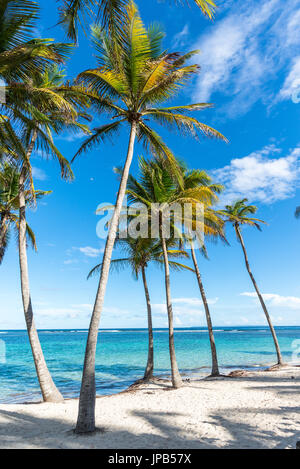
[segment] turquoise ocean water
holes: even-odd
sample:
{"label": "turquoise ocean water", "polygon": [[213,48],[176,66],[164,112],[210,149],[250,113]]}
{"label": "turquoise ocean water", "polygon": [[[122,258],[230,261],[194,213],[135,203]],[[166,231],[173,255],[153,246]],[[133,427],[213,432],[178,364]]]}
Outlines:
{"label": "turquoise ocean water", "polygon": [[[110,394],[118,392],[143,376],[147,355],[147,329],[107,330],[100,332],[97,353],[96,380],[98,394]],[[26,332],[22,331],[0,331],[0,403],[32,401],[37,400],[41,397]],[[268,365],[274,363],[276,358],[270,331],[265,327],[237,327],[225,328],[215,328],[215,336],[221,370],[227,372],[239,368],[251,369]],[[48,366],[56,383],[65,397],[75,397],[79,394],[81,374],[87,330],[44,330],[39,332],[40,338]],[[184,376],[198,377],[210,372],[210,351],[207,330],[200,328],[192,328],[188,329],[178,328],[175,333],[176,350],[179,367]],[[169,375],[168,334],[167,329],[158,329],[154,331],[155,349],[155,371],[157,375]],[[277,332],[284,359],[289,363],[297,346],[300,350],[300,327],[278,327]]]}

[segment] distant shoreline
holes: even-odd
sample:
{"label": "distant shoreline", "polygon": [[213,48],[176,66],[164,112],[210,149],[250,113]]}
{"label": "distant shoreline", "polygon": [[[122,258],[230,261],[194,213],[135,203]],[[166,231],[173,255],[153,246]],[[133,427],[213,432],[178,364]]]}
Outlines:
{"label": "distant shoreline", "polygon": [[[249,329],[253,328],[270,330],[269,329],[268,325],[263,326],[261,325],[241,325],[223,326],[219,326],[214,326],[214,330],[220,329],[224,330],[229,329],[233,329],[237,328],[242,329]],[[82,331],[86,332],[89,329],[80,327],[78,328],[75,327],[71,328],[52,328],[38,329],[39,332],[48,331],[65,331],[69,332],[74,330],[77,331]],[[116,328],[102,328],[98,331],[111,331],[115,330],[120,331],[143,330],[147,331],[147,328],[137,327],[125,328],[120,327]],[[174,330],[193,330],[197,329],[202,330],[207,330],[207,327],[203,326],[194,326],[192,327],[174,327]],[[284,328],[300,328],[300,326],[292,325],[283,325],[277,326],[273,326],[277,329]],[[0,329],[0,332],[15,331],[24,332],[28,331],[25,329]],[[154,327],[153,329],[154,331],[161,330],[168,330],[168,327]]]}

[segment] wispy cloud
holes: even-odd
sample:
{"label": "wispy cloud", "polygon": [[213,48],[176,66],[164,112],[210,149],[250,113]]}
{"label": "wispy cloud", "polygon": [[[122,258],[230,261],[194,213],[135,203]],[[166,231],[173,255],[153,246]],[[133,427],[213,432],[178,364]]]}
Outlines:
{"label": "wispy cloud", "polygon": [[65,265],[69,265],[73,264],[78,263],[78,260],[76,259],[68,259],[63,262]]}
{"label": "wispy cloud", "polygon": [[292,98],[295,91],[299,91],[300,89],[300,55],[293,60],[290,71],[284,82],[283,86],[280,91],[278,98],[278,100],[283,100]]}
{"label": "wispy cloud", "polygon": [[[65,254],[69,257],[67,259],[62,262],[66,265],[70,265],[78,263],[80,261],[75,257],[75,253],[80,253],[84,255],[85,257],[90,258],[97,258],[101,255],[100,254],[104,252],[104,248],[96,248],[89,246],[85,246],[81,247],[73,247],[67,250]],[[87,262],[87,259],[84,261]]]}
{"label": "wispy cloud", "polygon": [[126,316],[129,320],[130,316],[132,316],[132,312],[129,312],[129,311],[119,307],[111,306],[105,306],[104,305],[103,310],[104,313],[108,313],[110,317],[117,317],[117,318],[121,317],[126,318]]}
{"label": "wispy cloud", "polygon": [[[264,299],[270,306],[274,307],[287,308],[295,310],[300,310],[300,299],[299,297],[287,296],[282,296],[278,294],[270,293],[266,293],[262,295]],[[256,293],[244,292],[240,295],[252,298],[257,299],[257,295]]]}
{"label": "wispy cloud", "polygon": [[96,248],[89,246],[85,246],[81,247],[72,247],[72,248],[67,250],[67,255],[70,256],[75,252],[73,251],[78,251],[83,254],[87,257],[94,258],[98,257],[100,254],[104,252],[104,248]]}
{"label": "wispy cloud", "polygon": [[103,249],[99,249],[88,246],[84,247],[79,247],[78,250],[86,256],[89,257],[94,258],[99,256],[102,251],[103,253]]}
{"label": "wispy cloud", "polygon": [[[196,88],[196,99],[200,101],[210,101],[215,92],[220,92],[229,98],[223,110],[228,116],[233,117],[246,113],[254,103],[260,100],[269,105],[274,101],[279,90],[276,81],[278,77],[278,72],[285,69],[288,75],[293,67],[294,57],[300,53],[300,43],[297,39],[298,35],[300,12],[299,0],[292,0],[285,2],[278,0],[268,0],[264,2],[256,0],[248,0],[237,6],[236,2],[230,12],[225,17],[208,29],[208,32],[201,36],[194,46],[202,51],[198,58],[202,69]],[[274,85],[277,89],[274,95]]]}
{"label": "wispy cloud", "polygon": [[293,196],[299,183],[299,172],[300,146],[293,149],[285,156],[278,156],[282,151],[274,145],[269,145],[258,151],[252,153],[246,157],[233,159],[230,164],[214,172],[215,179],[225,184],[228,188],[221,198],[221,202],[231,202],[236,199],[242,197],[246,197],[251,201],[260,201],[266,203],[270,203],[288,198]]}
{"label": "wispy cloud", "polygon": [[32,167],[32,172],[33,178],[35,178],[37,180],[43,181],[47,179],[47,176],[45,172],[41,169],[36,167]]}
{"label": "wispy cloud", "polygon": [[[201,299],[199,298],[174,298],[173,301],[174,304],[183,304],[196,307],[203,306],[203,303]],[[214,298],[212,299],[207,299],[208,304],[213,304],[217,303],[218,299],[219,298]]]}
{"label": "wispy cloud", "polygon": [[56,307],[38,308],[36,310],[36,316],[41,317],[67,319],[75,319],[81,317],[85,317],[89,316],[92,310],[92,304],[74,304],[69,307],[55,308]]}
{"label": "wispy cloud", "polygon": [[69,142],[73,142],[81,139],[88,136],[85,133],[80,130],[77,131],[79,132],[74,133],[70,133],[62,134],[55,138],[58,140]]}
{"label": "wispy cloud", "polygon": [[181,31],[176,34],[173,39],[173,46],[174,48],[183,46],[185,43],[189,35],[189,26],[190,25],[186,24]]}
{"label": "wispy cloud", "polygon": [[[203,301],[199,298],[192,298],[176,298],[172,299],[175,324],[178,325],[182,325],[191,326],[192,324],[196,325],[203,321],[204,312],[203,309]],[[160,318],[165,318],[167,314],[167,309],[165,303],[161,303],[159,304],[153,304],[152,307],[154,316]],[[214,298],[212,299],[208,299],[208,303],[212,305],[218,301],[218,298]]]}

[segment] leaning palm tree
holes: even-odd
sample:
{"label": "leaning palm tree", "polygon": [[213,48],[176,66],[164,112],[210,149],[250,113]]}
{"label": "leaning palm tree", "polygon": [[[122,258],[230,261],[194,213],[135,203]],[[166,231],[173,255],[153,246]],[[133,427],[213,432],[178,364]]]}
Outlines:
{"label": "leaning palm tree", "polygon": [[237,238],[241,245],[243,250],[246,267],[256,292],[270,328],[276,349],[278,365],[282,365],[283,361],[277,337],[275,330],[262,295],[260,292],[254,277],[250,268],[246,249],[241,231],[241,226],[246,225],[253,226],[260,230],[261,230],[260,223],[265,223],[261,220],[250,216],[257,212],[257,207],[253,205],[247,205],[248,199],[237,200],[233,205],[227,205],[224,210],[219,212],[227,218],[225,219],[233,225]]}
{"label": "leaning palm tree", "polygon": [[[211,194],[209,189],[205,187],[190,189],[181,188],[177,175],[172,175],[169,170],[162,162],[150,161],[140,158],[140,176],[138,180],[131,176],[129,177],[127,190],[128,198],[130,204],[143,204],[148,208],[147,212],[143,214],[140,222],[149,224],[155,230],[151,232],[151,236],[158,237],[162,247],[164,264],[166,299],[169,328],[169,347],[173,388],[179,388],[182,384],[182,380],[178,368],[175,351],[174,336],[173,313],[170,284],[170,274],[169,261],[167,249],[167,240],[173,237],[182,240],[182,233],[179,225],[182,223],[182,208],[187,204],[195,205],[199,200],[200,196],[202,200],[210,199]],[[199,222],[195,228],[199,230]],[[190,217],[191,222],[194,217]],[[188,221],[188,215],[185,220]]]}
{"label": "leaning palm tree", "polygon": [[86,130],[85,126],[77,122],[81,109],[82,104],[87,100],[81,89],[63,83],[62,77],[55,67],[44,68],[43,73],[33,73],[30,79],[26,78],[21,82],[13,82],[9,84],[6,103],[2,105],[13,117],[12,119],[4,120],[2,124],[10,146],[14,148],[13,160],[20,166],[20,172],[18,192],[19,226],[19,258],[22,296],[23,306],[26,324],[34,361],[44,401],[55,402],[63,402],[63,397],[55,385],[48,369],[42,350],[34,320],[29,284],[26,235],[26,198],[29,190],[34,202],[35,194],[31,163],[31,155],[35,150],[39,150],[44,154],[58,160],[63,178],[68,179],[72,178],[72,172],[69,163],[58,150],[53,141],[53,134],[57,134],[63,130]]}
{"label": "leaning palm tree", "polygon": [[[150,262],[153,262],[161,267],[163,263],[163,254],[161,244],[156,240],[149,238],[144,238],[140,237],[134,238],[127,235],[123,238],[117,238],[116,243],[116,247],[121,249],[126,255],[126,258],[113,259],[111,262],[111,268],[118,270],[123,268],[130,267],[134,277],[137,281],[141,273],[144,289],[147,308],[148,334],[148,358],[143,380],[148,381],[153,378],[154,366],[154,349],[152,319],[152,312],[148,284],[146,274],[147,268]],[[175,249],[176,243],[171,239],[167,241],[167,250],[169,259],[189,256],[184,250]],[[176,271],[185,269],[192,270],[187,266],[181,263],[175,261],[169,260],[170,268]],[[88,278],[100,273],[102,265],[98,264],[89,273]]]}
{"label": "leaning palm tree", "polygon": [[[124,18],[126,14],[126,7],[130,0],[60,0],[61,4],[60,8],[60,22],[65,27],[68,37],[75,41],[77,40],[78,30],[79,24],[85,28],[93,19],[101,23],[102,27],[107,28],[112,35],[122,35],[122,26]],[[199,7],[203,14],[210,19],[212,19],[217,8],[215,2],[212,0],[194,0],[195,4]],[[178,4],[178,0],[173,0],[173,3]]]}
{"label": "leaning palm tree", "polygon": [[[20,173],[15,166],[6,162],[0,164],[0,263],[1,265],[8,243],[9,236],[12,225],[17,233],[18,232],[19,226],[19,219],[18,215],[19,203],[19,193],[18,195]],[[27,222],[26,230],[27,240],[32,246],[36,251],[36,242],[34,233]],[[39,199],[50,193],[50,191],[45,191],[35,190],[34,195],[35,200]],[[25,196],[26,204],[27,206],[31,206],[33,202],[31,191],[27,191]]]}
{"label": "leaning palm tree", "polygon": [[[211,192],[211,200],[207,205],[207,197],[205,206],[203,206],[203,226],[201,227],[202,233],[200,233],[201,243],[199,247],[202,254],[207,257],[203,236],[211,237],[215,239],[219,237],[224,238],[223,229],[223,221],[212,208],[212,205],[217,202],[219,193],[224,189],[222,185],[213,183],[211,178],[204,170],[192,170],[188,171],[185,167],[182,167],[183,173],[183,186],[186,190],[200,187],[207,187]],[[214,335],[210,310],[206,294],[195,251],[195,244],[197,245],[196,237],[191,235],[186,237],[191,250],[191,255],[193,262],[199,288],[204,308],[208,330],[212,361],[212,367],[211,376],[215,377],[220,375],[218,361],[217,352]],[[191,221],[191,226],[192,230],[196,228]],[[201,196],[199,199],[199,203],[201,203]]]}
{"label": "leaning palm tree", "polygon": [[198,131],[208,136],[225,139],[220,133],[208,126],[199,122],[196,118],[187,116],[183,113],[205,109],[211,105],[200,103],[185,106],[155,107],[173,96],[200,68],[196,65],[185,65],[195,52],[183,55],[161,52],[162,32],[155,27],[146,29],[133,2],[129,2],[122,29],[123,33],[122,41],[117,43],[98,28],[94,28],[94,40],[98,55],[98,68],[85,71],[79,75],[78,82],[86,86],[90,92],[98,96],[98,105],[96,109],[111,115],[111,121],[95,129],[94,134],[83,143],[77,155],[91,148],[117,132],[123,124],[129,125],[130,133],[127,155],[121,179],[116,203],[106,243],[98,289],[90,324],[86,350],[80,397],[79,412],[76,429],[77,433],[91,432],[95,431],[95,356],[99,324],[108,277],[112,252],[117,230],[120,212],[125,194],[127,181],[133,155],[136,138],[157,157],[169,162],[169,167],[175,171],[175,162],[171,152],[159,136],[149,125],[147,121],[151,120],[191,135],[195,137]]}

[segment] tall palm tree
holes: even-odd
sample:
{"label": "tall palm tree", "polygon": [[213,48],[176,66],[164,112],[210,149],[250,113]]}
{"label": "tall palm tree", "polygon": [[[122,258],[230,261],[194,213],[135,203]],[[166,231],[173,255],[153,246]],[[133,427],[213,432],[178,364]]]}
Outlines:
{"label": "tall palm tree", "polygon": [[[163,264],[163,254],[161,244],[156,240],[149,238],[143,238],[141,237],[135,238],[128,236],[125,238],[117,238],[116,243],[116,248],[120,247],[122,251],[126,254],[126,258],[113,259],[111,262],[111,268],[118,270],[122,268],[130,267],[134,277],[137,281],[141,273],[144,289],[147,308],[148,334],[148,358],[143,380],[148,381],[153,378],[154,366],[154,347],[153,338],[152,315],[150,297],[146,273],[149,263],[152,262],[160,266]],[[188,257],[188,255],[184,250],[174,249],[176,244],[173,239],[167,240],[167,250],[169,259],[181,257]],[[169,264],[172,269],[177,270],[187,269],[192,270],[187,266],[175,261],[169,260]],[[102,264],[98,264],[89,273],[88,278],[100,273]]]}
{"label": "tall palm tree", "polygon": [[38,378],[44,400],[51,402],[63,402],[63,397],[55,385],[48,369],[42,350],[34,320],[29,284],[26,235],[26,198],[29,192],[35,200],[35,193],[32,175],[31,158],[32,152],[37,149],[59,161],[62,178],[68,179],[72,178],[72,172],[69,163],[58,150],[53,141],[53,134],[57,134],[66,129],[74,130],[78,129],[86,131],[86,127],[76,121],[81,113],[81,106],[88,100],[82,91],[81,86],[77,88],[63,82],[63,77],[57,69],[52,66],[45,68],[42,73],[33,73],[30,78],[25,78],[20,82],[11,82],[8,87],[7,100],[3,106],[14,118],[2,122],[8,142],[14,150],[14,160],[20,167],[18,194],[19,222],[19,259],[23,307],[28,334]]}
{"label": "tall palm tree", "polygon": [[250,216],[257,212],[257,207],[253,205],[247,205],[248,199],[244,198],[235,202],[233,205],[227,205],[224,210],[220,211],[233,226],[237,236],[237,238],[241,245],[243,250],[246,267],[256,292],[270,328],[276,349],[278,365],[282,365],[283,361],[277,337],[276,333],[262,295],[260,292],[254,277],[250,268],[246,249],[241,231],[241,226],[246,225],[253,226],[260,230],[261,230],[260,223],[265,223],[261,220]]}
{"label": "tall palm tree", "polygon": [[169,347],[173,388],[179,388],[182,384],[182,380],[178,368],[175,351],[174,338],[173,311],[170,284],[170,276],[169,261],[167,249],[167,239],[174,237],[181,237],[181,233],[179,225],[182,221],[182,215],[171,210],[172,207],[182,207],[188,203],[193,204],[197,203],[201,193],[204,198],[210,197],[210,191],[205,187],[190,189],[181,188],[177,178],[172,175],[167,167],[161,162],[152,161],[148,162],[144,158],[140,158],[140,176],[138,180],[131,176],[129,177],[127,190],[128,198],[130,204],[144,204],[148,209],[147,214],[143,214],[146,223],[151,224],[152,228],[157,222],[158,226],[157,234],[152,232],[150,236],[158,236],[162,247],[164,264],[166,299],[169,328]]}
{"label": "tall palm tree", "polygon": [[[19,199],[18,194],[20,173],[16,167],[6,162],[0,164],[0,265],[2,262],[8,242],[11,226],[13,226],[17,232],[19,228],[19,219],[18,215],[19,203]],[[26,232],[27,239],[36,251],[36,242],[34,233],[27,222]],[[34,199],[37,200],[50,193],[50,191],[44,191],[36,190],[34,194]],[[25,197],[27,206],[32,205],[33,201],[32,195],[30,191],[27,191]]]}
{"label": "tall palm tree", "polygon": [[[75,41],[77,40],[78,30],[78,26],[80,25],[84,27],[93,20],[100,22],[103,27],[108,29],[113,34],[122,34],[122,26],[127,6],[130,0],[60,0],[61,4],[60,8],[60,23],[63,24],[67,32],[68,37]],[[194,0],[195,3],[200,9],[204,15],[211,19],[213,18],[217,6],[213,0]],[[173,0],[174,4],[179,4],[178,0]]]}
{"label": "tall palm tree", "polygon": [[[223,229],[223,221],[211,207],[216,201],[217,203],[218,195],[223,189],[222,185],[213,183],[211,178],[204,170],[191,170],[189,171],[183,167],[183,186],[186,190],[204,186],[211,191],[211,199],[210,204],[206,202],[203,213],[203,227],[200,228],[203,230],[203,235],[215,238],[219,237],[224,238]],[[215,341],[210,310],[196,255],[195,250],[195,239],[192,238],[188,238],[191,251],[191,255],[193,262],[199,288],[204,308],[208,330],[212,360],[212,367],[211,376],[218,376],[220,375]],[[204,240],[200,247],[201,252],[207,257]],[[199,202],[201,202],[201,198],[199,198]]]}
{"label": "tall palm tree", "polygon": [[175,162],[171,152],[159,136],[146,122],[150,119],[193,136],[200,130],[205,135],[225,139],[220,133],[192,117],[186,116],[184,112],[200,110],[211,106],[201,103],[184,106],[161,108],[154,106],[172,97],[188,79],[198,71],[198,65],[186,65],[187,61],[193,56],[194,52],[183,55],[161,52],[162,32],[155,27],[149,29],[145,28],[134,3],[130,2],[127,8],[123,26],[123,40],[117,43],[98,28],[94,29],[94,40],[98,54],[98,68],[85,71],[79,75],[78,82],[84,84],[90,91],[99,97],[98,110],[112,115],[110,122],[95,129],[94,134],[85,141],[77,154],[89,149],[96,144],[115,134],[124,123],[129,124],[130,134],[127,155],[121,179],[116,203],[106,243],[98,289],[90,324],[86,350],[80,397],[79,412],[76,429],[77,433],[91,432],[95,431],[95,356],[99,324],[108,277],[112,252],[117,230],[120,213],[123,201],[136,138],[155,154],[157,158],[165,158],[174,169]]}

